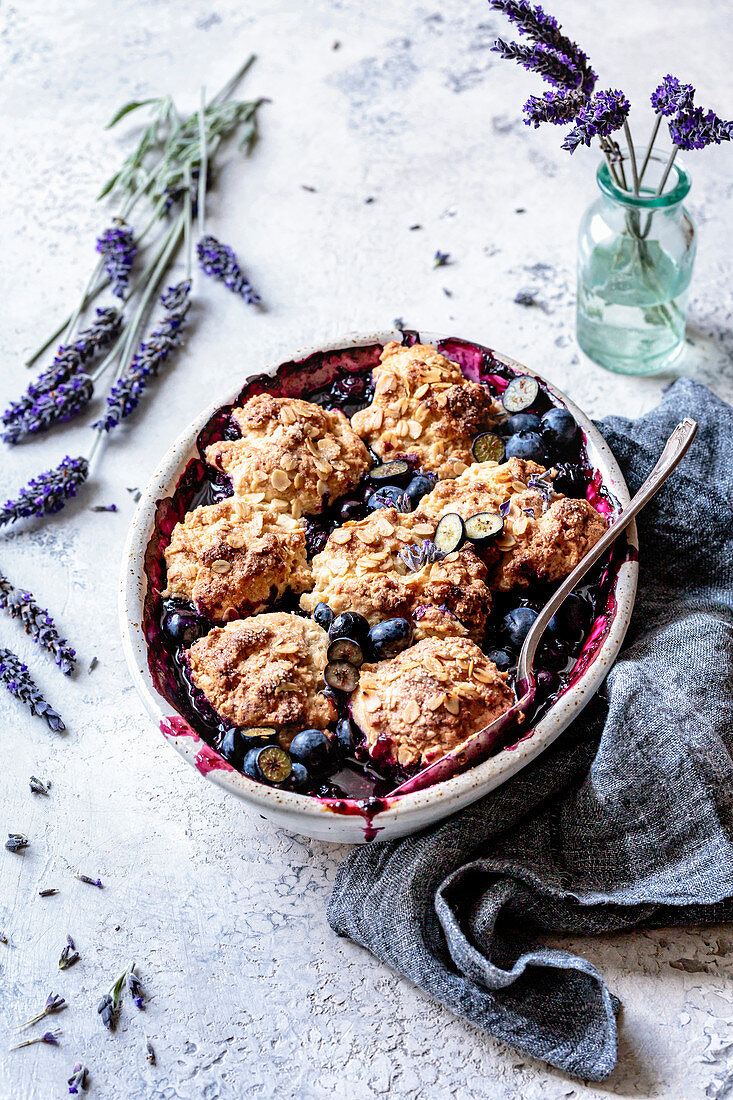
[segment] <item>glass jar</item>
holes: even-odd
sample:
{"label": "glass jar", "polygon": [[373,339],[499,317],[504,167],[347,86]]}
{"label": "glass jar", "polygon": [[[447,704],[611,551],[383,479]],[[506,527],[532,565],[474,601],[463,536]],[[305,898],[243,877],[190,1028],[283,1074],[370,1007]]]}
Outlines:
{"label": "glass jar", "polygon": [[581,349],[595,362],[612,371],[636,375],[648,375],[668,368],[683,351],[686,323],[686,307],[696,249],[696,233],[692,219],[682,204],[691,187],[691,178],[681,165],[674,163],[663,195],[655,192],[667,158],[651,158],[639,196],[618,188],[605,161],[598,169],[597,181],[601,194],[589,207],[580,223],[578,247],[577,337]]}

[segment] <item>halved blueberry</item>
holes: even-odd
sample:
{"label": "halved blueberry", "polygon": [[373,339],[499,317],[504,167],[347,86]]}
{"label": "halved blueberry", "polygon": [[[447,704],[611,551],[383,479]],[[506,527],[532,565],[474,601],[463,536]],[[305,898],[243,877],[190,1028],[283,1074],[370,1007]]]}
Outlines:
{"label": "halved blueberry", "polygon": [[348,718],[344,718],[337,723],[336,728],[336,741],[339,751],[344,755],[349,755],[353,753],[356,740],[353,727],[351,722]]}
{"label": "halved blueberry", "polygon": [[333,621],[334,616],[333,612],[325,602],[318,602],[315,607],[313,613],[313,620],[323,629],[328,631]]}
{"label": "halved blueberry", "polygon": [[328,663],[346,661],[353,665],[355,668],[359,668],[364,662],[364,655],[361,646],[354,639],[346,637],[339,637],[332,641],[329,646],[327,652]]}
{"label": "halved blueberry", "polygon": [[361,645],[365,641],[369,631],[369,623],[364,616],[356,612],[346,612],[339,613],[333,620],[328,631],[330,641],[343,637],[353,639]]}
{"label": "halved blueberry", "polygon": [[505,423],[504,427],[508,435],[513,435],[520,431],[531,431],[540,432],[542,423],[540,417],[533,413],[518,413],[509,417]]}
{"label": "halved blueberry", "polygon": [[507,671],[515,663],[513,658],[506,650],[498,649],[493,649],[486,654],[487,658],[496,666],[499,671]]}
{"label": "halved blueberry", "polygon": [[496,461],[494,462],[501,463],[505,455],[505,447],[504,443],[500,437],[492,433],[487,432],[479,435],[474,439],[472,446],[472,453],[477,462]]}
{"label": "halved blueberry", "polygon": [[298,733],[293,739],[290,746],[290,754],[293,760],[315,774],[327,771],[331,765],[332,759],[331,742],[323,731],[315,729],[307,729]]}
{"label": "halved blueberry", "polygon": [[502,402],[506,410],[511,414],[522,412],[530,408],[536,399],[539,391],[539,385],[536,378],[529,376],[517,376],[512,379],[502,395]]}
{"label": "halved blueberry", "polygon": [[510,646],[515,649],[519,650],[531,628],[538,616],[538,612],[528,607],[517,607],[509,612],[504,618],[503,625],[506,636]]}
{"label": "halved blueberry", "polygon": [[410,480],[404,492],[404,497],[405,503],[409,505],[410,510],[414,510],[421,499],[426,495],[432,491],[435,486],[437,479],[430,475],[422,474],[418,474]]}
{"label": "halved blueberry", "polygon": [[507,458],[517,458],[532,461],[545,466],[548,460],[542,436],[538,432],[528,431],[520,431],[508,438],[506,445],[506,452]]}
{"label": "halved blueberry", "polygon": [[380,483],[389,483],[396,484],[403,478],[410,473],[410,464],[404,460],[399,459],[382,463],[372,469],[369,473],[369,478],[373,481]]}
{"label": "halved blueberry", "polygon": [[485,544],[502,532],[504,525],[504,519],[499,513],[481,512],[473,515],[465,520],[465,527],[466,537],[472,542],[477,545]]}
{"label": "halved blueberry", "polygon": [[324,670],[324,679],[327,685],[337,691],[350,694],[357,688],[359,680],[359,672],[353,665],[345,661],[328,663]]}
{"label": "halved blueberry", "polygon": [[408,619],[397,617],[380,622],[369,630],[369,646],[377,660],[390,659],[409,646],[412,638],[412,626]]}
{"label": "halved blueberry", "polygon": [[578,427],[574,418],[565,408],[553,407],[545,413],[542,419],[542,436],[549,448],[562,453],[567,451],[577,439]]}
{"label": "halved blueberry", "polygon": [[397,486],[393,485],[388,485],[375,490],[368,498],[366,502],[367,510],[371,512],[385,508],[394,508],[399,511],[405,511],[405,502],[403,490]]}
{"label": "halved blueberry", "polygon": [[448,513],[441,518],[436,528],[433,540],[435,546],[442,554],[446,555],[460,549],[466,538],[465,526],[462,517],[456,513]]}
{"label": "halved blueberry", "polygon": [[278,785],[286,781],[290,775],[292,767],[292,762],[288,753],[278,745],[267,745],[260,749],[256,750],[256,768],[264,781],[273,785]]}

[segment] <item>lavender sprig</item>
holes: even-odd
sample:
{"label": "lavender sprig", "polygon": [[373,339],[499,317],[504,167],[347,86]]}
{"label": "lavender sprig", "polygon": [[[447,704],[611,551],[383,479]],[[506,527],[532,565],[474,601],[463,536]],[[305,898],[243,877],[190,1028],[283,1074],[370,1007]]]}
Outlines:
{"label": "lavender sprig", "polygon": [[42,516],[55,513],[61,510],[68,499],[75,496],[78,490],[88,477],[89,467],[87,459],[83,457],[71,458],[68,454],[56,468],[46,471],[30,481],[19,493],[15,500],[8,500],[4,506],[0,508],[0,527],[34,515]]}
{"label": "lavender sprig", "polygon": [[38,605],[30,592],[16,589],[0,571],[0,608],[6,610],[11,617],[19,619],[28,635],[39,645],[53,655],[57,665],[65,675],[70,675],[74,671],[76,658],[74,649],[68,646],[65,638],[61,637],[50,614]]}
{"label": "lavender sprig", "polygon": [[58,1038],[62,1033],[61,1029],[54,1029],[45,1033],[40,1036],[28,1039],[14,1045],[9,1049],[15,1050],[41,1043],[58,1046]]}
{"label": "lavender sprig", "polygon": [[97,317],[91,326],[79,333],[75,341],[68,346],[59,346],[53,364],[38,375],[21,398],[9,406],[2,415],[2,423],[9,425],[33,406],[43,394],[50,393],[79,373],[86,364],[90,363],[119,335],[122,325],[122,316],[115,308],[105,308],[96,310]]}
{"label": "lavender sprig", "polygon": [[679,79],[668,73],[652,94],[649,101],[657,114],[668,117],[692,109],[694,102],[695,88],[690,84],[682,84]]}
{"label": "lavender sprig", "polygon": [[588,96],[592,93],[597,77],[588,62],[587,56],[578,45],[562,33],[562,28],[554,17],[544,12],[539,5],[533,5],[526,0],[489,0],[489,4],[492,9],[502,12],[510,21],[516,25],[520,36],[526,36],[532,41],[544,44],[572,60],[574,67],[582,74],[582,89]]}
{"label": "lavender sprig", "polygon": [[197,243],[197,254],[201,270],[208,276],[223,282],[232,292],[241,296],[247,304],[256,305],[261,300],[241,268],[234,250],[229,246],[224,244],[211,234],[207,234]]}
{"label": "lavender sprig", "polygon": [[587,102],[588,97],[585,92],[576,90],[567,92],[546,92],[540,97],[530,96],[524,105],[523,112],[526,116],[524,120],[525,124],[537,128],[544,122],[556,125],[560,125],[573,121]]}
{"label": "lavender sprig", "polygon": [[28,436],[44,432],[56,424],[67,422],[83,411],[93,397],[94,387],[92,379],[87,374],[77,374],[66,382],[60,383],[57,387],[42,394],[19,412],[16,418],[6,425],[1,438],[5,442],[13,446]]}
{"label": "lavender sprig", "polygon": [[405,547],[399,552],[398,556],[411,572],[417,572],[425,566],[441,560],[444,556],[432,540],[424,540],[420,545]]}
{"label": "lavender sprig", "polygon": [[516,61],[529,71],[538,73],[545,81],[563,90],[574,90],[583,86],[583,75],[572,58],[550,46],[538,43],[532,46],[509,42],[498,38],[492,48],[493,51],[499,53],[502,58]]}
{"label": "lavender sprig", "polygon": [[81,1063],[75,1063],[72,1075],[68,1080],[69,1094],[78,1094],[80,1090],[86,1090],[88,1086],[88,1069]]}
{"label": "lavender sprig", "polygon": [[46,702],[29,673],[27,666],[14,654],[6,648],[0,648],[0,679],[5,685],[8,691],[28,706],[32,714],[43,718],[51,730],[55,732],[62,732],[66,728],[61,716]]}
{"label": "lavender sprig", "polygon": [[5,847],[8,851],[15,852],[23,851],[29,846],[30,842],[28,838],[25,834],[8,834],[8,839],[5,843]]}
{"label": "lavender sprig", "polygon": [[92,425],[95,429],[108,432],[134,411],[150,377],[155,377],[171,353],[181,343],[181,334],[190,305],[191,280],[186,279],[165,291],[160,300],[165,312],[162,320],[146,341],[141,342],[133,359],[126,371],[113,385],[107,398],[108,411],[105,417]]}
{"label": "lavender sprig", "polygon": [[49,1015],[60,1012],[66,1008],[67,1004],[64,998],[57,994],[51,993],[47,998],[44,1007],[39,1013],[20,1024],[15,1026],[15,1030],[20,1030],[33,1025],[37,1023]]}
{"label": "lavender sprig", "polygon": [[711,144],[720,144],[724,141],[730,141],[733,136],[733,122],[721,119],[711,110],[705,111],[698,106],[675,116],[669,123],[669,132],[675,147],[688,151],[705,148]]}
{"label": "lavender sprig", "polygon": [[96,241],[96,251],[103,255],[105,271],[112,284],[112,293],[123,300],[128,288],[130,273],[137,251],[132,228],[121,219],[115,219],[115,224],[107,229]]}
{"label": "lavender sprig", "polygon": [[71,967],[79,960],[80,956],[75,947],[75,944],[71,936],[67,934],[67,941],[60,955],[58,966],[60,970],[65,970]]}
{"label": "lavender sprig", "polygon": [[575,127],[568,133],[562,146],[572,154],[581,143],[589,147],[594,137],[606,138],[612,133],[623,127],[630,110],[629,101],[621,90],[606,90],[595,94],[580,111],[575,120]]}

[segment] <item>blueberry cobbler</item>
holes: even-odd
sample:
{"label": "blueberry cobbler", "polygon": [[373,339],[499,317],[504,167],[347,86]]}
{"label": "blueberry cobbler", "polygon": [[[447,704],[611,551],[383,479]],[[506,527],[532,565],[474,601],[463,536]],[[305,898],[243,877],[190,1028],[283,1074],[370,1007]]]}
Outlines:
{"label": "blueberry cobbler", "polygon": [[[573,418],[534,377],[517,374],[482,347],[453,339],[431,347],[406,333],[403,342],[325,353],[281,367],[276,376],[252,378],[234,405],[220,410],[198,436],[200,458],[189,463],[173,497],[160,502],[146,561],[149,583],[145,624],[155,685],[179,712],[173,732],[188,730],[209,745],[214,767],[232,768],[261,783],[333,800],[378,798],[461,744],[512,706],[516,662],[523,640],[549,594],[605,532],[613,505],[588,465],[582,434]],[[528,726],[574,678],[602,631],[615,577],[613,551],[552,620],[538,653],[538,697]]]}

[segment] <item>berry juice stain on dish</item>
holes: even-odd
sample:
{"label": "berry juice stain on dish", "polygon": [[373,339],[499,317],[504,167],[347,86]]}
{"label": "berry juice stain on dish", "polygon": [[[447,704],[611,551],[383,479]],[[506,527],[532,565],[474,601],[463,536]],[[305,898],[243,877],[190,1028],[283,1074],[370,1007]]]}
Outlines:
{"label": "berry juice stain on dish", "polygon": [[[148,584],[144,621],[151,674],[158,689],[182,717],[167,718],[166,735],[201,737],[199,770],[232,769],[259,783],[323,799],[334,812],[360,814],[368,822],[386,807],[388,792],[486,723],[492,708],[509,706],[521,642],[552,590],[604,528],[615,504],[588,461],[582,433],[569,411],[556,405],[541,380],[513,372],[485,348],[453,338],[433,348],[421,345],[418,334],[404,332],[402,344],[320,353],[249,381],[233,404],[217,411],[198,436],[199,458],[190,461],[172,497],[160,502],[146,557]],[[591,662],[614,614],[614,583],[627,550],[618,542],[548,626],[538,657],[538,698],[523,735]],[[172,591],[167,563],[174,531],[176,547],[185,554]],[[298,553],[300,585],[282,586],[277,568],[290,568]],[[248,593],[268,591],[271,596],[248,603]]]}

